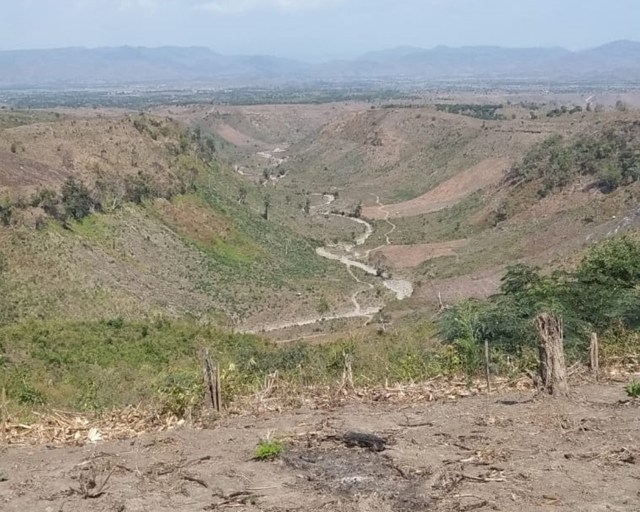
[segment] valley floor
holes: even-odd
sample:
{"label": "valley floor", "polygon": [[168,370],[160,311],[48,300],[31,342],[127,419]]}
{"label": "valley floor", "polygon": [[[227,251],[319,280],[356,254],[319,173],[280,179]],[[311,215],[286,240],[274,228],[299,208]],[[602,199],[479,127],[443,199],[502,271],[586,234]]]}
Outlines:
{"label": "valley floor", "polygon": [[[378,402],[349,401],[339,408],[307,408],[290,412],[231,417],[220,420],[211,430],[178,429],[133,440],[64,447],[42,446],[12,446],[0,448],[0,507],[3,511],[114,512],[226,510],[387,511],[555,510],[560,511],[638,511],[640,504],[640,404],[626,401],[620,384],[577,387],[569,400],[535,399],[530,391],[401,405],[388,403],[383,395]],[[385,451],[373,452],[344,446],[340,437],[347,431],[374,432],[390,441]],[[274,463],[251,460],[258,440],[269,435],[285,441],[286,452]]]}

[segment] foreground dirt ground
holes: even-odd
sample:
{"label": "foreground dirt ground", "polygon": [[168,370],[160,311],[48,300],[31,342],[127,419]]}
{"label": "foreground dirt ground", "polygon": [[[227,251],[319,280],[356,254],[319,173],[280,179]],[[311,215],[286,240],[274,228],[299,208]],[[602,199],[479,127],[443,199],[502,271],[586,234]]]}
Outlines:
{"label": "foreground dirt ground", "polygon": [[[517,392],[401,406],[380,401],[371,403],[352,402],[335,409],[303,409],[291,412],[224,418],[209,430],[180,429],[130,440],[73,446],[0,446],[0,510],[8,512],[140,512],[225,510],[332,511],[469,511],[473,510],[530,511],[640,511],[640,403],[626,400],[620,384],[576,387],[569,400],[533,399],[532,392]],[[347,431],[374,432],[389,441],[385,450],[380,452],[345,446],[340,437]],[[269,463],[252,460],[257,441],[269,435],[284,441],[287,451],[278,459]]]}

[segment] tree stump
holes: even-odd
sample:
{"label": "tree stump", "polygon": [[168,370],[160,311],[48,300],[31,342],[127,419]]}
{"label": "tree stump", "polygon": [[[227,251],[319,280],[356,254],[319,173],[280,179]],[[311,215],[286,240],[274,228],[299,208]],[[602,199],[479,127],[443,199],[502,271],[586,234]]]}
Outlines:
{"label": "tree stump", "polygon": [[549,313],[542,313],[536,317],[535,321],[538,332],[539,350],[539,358],[540,390],[554,396],[566,396],[569,390],[567,380],[566,369],[563,345],[563,327],[561,318]]}

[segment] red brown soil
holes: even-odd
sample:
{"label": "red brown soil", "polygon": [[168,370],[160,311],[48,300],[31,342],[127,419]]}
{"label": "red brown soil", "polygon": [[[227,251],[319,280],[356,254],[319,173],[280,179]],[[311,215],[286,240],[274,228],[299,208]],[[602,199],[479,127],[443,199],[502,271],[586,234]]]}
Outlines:
{"label": "red brown soil", "polygon": [[[390,213],[389,218],[415,216],[435,212],[450,207],[476,191],[498,183],[503,177],[509,163],[506,158],[490,158],[458,174],[426,193],[414,199],[400,203],[386,205],[385,210]],[[377,206],[363,207],[363,216],[372,219],[385,219],[385,212],[380,210]]]}
{"label": "red brown soil", "polygon": [[0,149],[0,189],[5,188],[12,190],[27,187],[36,187],[44,184],[62,182],[69,174],[30,159]]}
{"label": "red brown soil", "polygon": [[[380,512],[492,510],[530,512],[548,510],[572,512],[637,511],[640,503],[640,404],[625,400],[621,384],[577,387],[569,400],[533,399],[532,392],[511,392],[506,394],[408,404],[386,403],[384,394],[374,403],[352,402],[338,408],[304,409],[283,413],[268,413],[222,419],[209,430],[180,429],[124,441],[65,447],[43,446],[12,446],[0,448],[0,509],[6,512],[116,512],[178,512],[233,509],[243,511],[354,511]],[[344,446],[339,437],[348,430],[376,433],[390,441],[386,450],[379,453]],[[268,435],[285,440],[286,452],[275,462],[252,461],[257,441]]]}
{"label": "red brown soil", "polygon": [[461,300],[468,298],[486,298],[495,293],[499,290],[501,278],[504,274],[504,269],[500,268],[496,268],[476,272],[472,274],[447,278],[425,280],[416,287],[415,297],[419,299],[423,299],[429,302],[436,302],[440,299],[445,303],[453,304]]}
{"label": "red brown soil", "polygon": [[455,240],[455,241],[409,245],[390,245],[377,250],[372,253],[374,255],[378,253],[383,254],[392,265],[397,268],[406,268],[415,267],[430,259],[446,256],[456,256],[456,251],[462,248],[467,244],[467,240]]}

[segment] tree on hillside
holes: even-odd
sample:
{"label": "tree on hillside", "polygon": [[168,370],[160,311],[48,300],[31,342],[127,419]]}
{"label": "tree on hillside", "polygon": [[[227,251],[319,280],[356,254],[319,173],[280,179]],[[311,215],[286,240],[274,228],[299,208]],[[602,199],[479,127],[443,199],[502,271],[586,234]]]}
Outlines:
{"label": "tree on hillside", "polygon": [[269,214],[269,210],[271,206],[271,198],[268,194],[264,196],[264,209],[263,218],[268,221]]}
{"label": "tree on hillside", "polygon": [[541,313],[548,313],[563,319],[565,338],[571,348],[585,343],[592,330],[603,331],[619,326],[635,329],[640,327],[640,244],[628,238],[621,237],[607,240],[591,248],[586,254],[576,270],[569,272],[555,272],[550,275],[543,275],[539,269],[520,264],[508,268],[499,293],[485,301],[467,301],[443,312],[439,317],[440,332],[444,339],[451,342],[460,337],[458,318],[473,307],[482,339],[487,339],[492,345],[518,354],[523,347],[535,345],[534,319]]}
{"label": "tree on hillside", "polygon": [[5,277],[8,267],[7,261],[4,255],[0,252],[0,325],[1,325],[11,318],[11,310],[9,301],[7,299],[7,294],[8,290],[4,288],[6,287]]}
{"label": "tree on hillside", "polygon": [[0,201],[0,223],[5,226],[10,226],[13,214],[14,207],[9,198],[5,198]]}
{"label": "tree on hillside", "polygon": [[61,201],[66,217],[70,217],[76,220],[80,220],[90,214],[94,207],[94,202],[88,189],[82,182],[70,176],[64,183],[61,189],[62,200]]}
{"label": "tree on hillside", "polygon": [[246,204],[246,203],[248,192],[247,188],[245,186],[241,186],[238,191],[238,196],[237,200],[239,204],[243,205]]}

